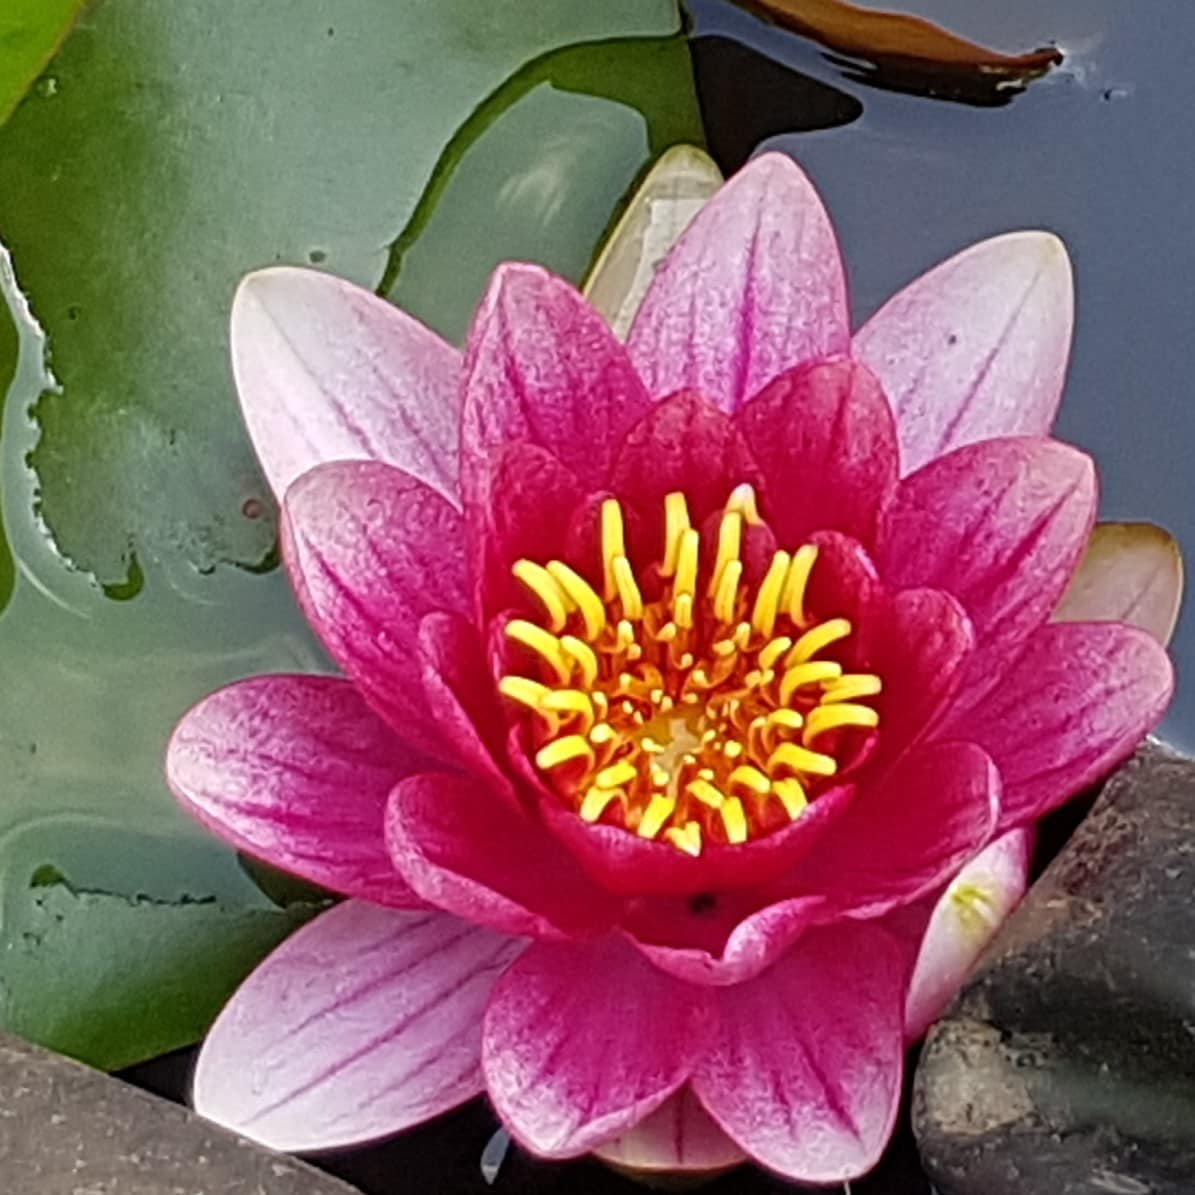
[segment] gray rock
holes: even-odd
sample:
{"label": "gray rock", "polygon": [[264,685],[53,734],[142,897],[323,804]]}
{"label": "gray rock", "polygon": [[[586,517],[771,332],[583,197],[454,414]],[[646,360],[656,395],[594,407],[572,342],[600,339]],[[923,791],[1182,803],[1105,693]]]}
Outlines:
{"label": "gray rock", "polygon": [[925,1166],[941,1195],[1191,1195],[1195,1190],[1195,763],[1151,743],[1110,782],[1091,813],[1006,926],[951,1013],[932,1031],[922,1056],[914,1089],[914,1126]]}
{"label": "gray rock", "polygon": [[0,1191],[5,1195],[355,1195],[353,1189],[294,1160],[273,1154],[204,1122],[180,1106],[165,1102],[80,1064],[5,1035],[0,1035]]}

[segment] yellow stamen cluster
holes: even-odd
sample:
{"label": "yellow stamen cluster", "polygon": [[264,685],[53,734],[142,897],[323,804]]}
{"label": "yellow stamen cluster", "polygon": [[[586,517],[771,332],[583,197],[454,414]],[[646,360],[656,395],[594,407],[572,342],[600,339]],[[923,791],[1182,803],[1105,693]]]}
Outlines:
{"label": "yellow stamen cluster", "polygon": [[760,522],[751,486],[735,489],[720,518],[712,562],[702,566],[701,535],[692,525],[683,493],[666,495],[663,559],[639,583],[627,552],[621,507],[612,498],[601,505],[602,592],[562,561],[517,561],[513,573],[539,603],[541,620],[514,619],[505,629],[509,639],[530,651],[536,676],[506,675],[499,686],[504,694],[534,714],[535,764],[584,820],[614,824],[697,857],[708,843],[740,844],[791,823],[836,775],[841,732],[871,732],[878,726],[878,713],[865,701],[881,692],[881,679],[869,673],[845,673],[842,664],[824,653],[842,647],[854,628],[841,616],[817,621],[806,608],[810,580],[819,552],[814,544],[776,553],[756,586],[744,583],[743,535]]}

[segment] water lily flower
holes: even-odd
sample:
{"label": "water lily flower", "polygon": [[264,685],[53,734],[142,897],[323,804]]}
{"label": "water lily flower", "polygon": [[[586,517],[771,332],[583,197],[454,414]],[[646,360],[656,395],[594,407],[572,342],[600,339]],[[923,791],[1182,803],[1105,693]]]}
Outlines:
{"label": "water lily flower", "polygon": [[1123,759],[1161,716],[1173,687],[1168,656],[1151,634],[1121,622],[1050,622],[1085,549],[1097,503],[1095,470],[1086,455],[1049,437],[1070,350],[1071,282],[1065,250],[1051,235],[1021,232],[977,245],[916,280],[852,335],[837,239],[812,184],[788,158],[765,154],[732,179],[697,216],[657,272],[624,345],[572,286],[535,265],[501,266],[479,307],[463,357],[411,317],[341,280],[291,268],[251,274],[237,295],[231,332],[236,380],[257,453],[282,506],[282,555],[300,605],[344,676],[261,676],[218,691],[184,716],[168,748],[168,780],[188,808],[235,846],[347,896],[261,963],[219,1017],[199,1058],[193,1097],[201,1113],[282,1150],[321,1150],[390,1135],[485,1091],[513,1138],[542,1157],[598,1152],[629,1165],[715,1168],[747,1157],[793,1180],[829,1184],[863,1174],[879,1159],[897,1116],[913,970],[928,994],[910,1013],[923,1020],[950,962],[924,961],[899,922],[946,890],[986,846],[1021,831]]}

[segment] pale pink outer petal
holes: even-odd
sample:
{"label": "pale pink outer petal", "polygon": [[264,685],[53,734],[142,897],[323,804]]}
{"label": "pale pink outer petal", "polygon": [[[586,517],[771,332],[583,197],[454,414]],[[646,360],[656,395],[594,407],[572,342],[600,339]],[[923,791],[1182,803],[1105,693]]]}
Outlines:
{"label": "pale pink outer petal", "polygon": [[927,272],[888,301],[855,336],[852,353],[879,377],[893,405],[900,435],[903,471],[910,472],[947,451],[977,440],[1014,435],[1044,436],[1050,430],[1062,393],[1071,345],[1074,309],[1073,279],[1067,249],[1053,233],[1022,230],[977,243]]}
{"label": "pale pink outer petal", "polygon": [[709,989],[692,987],[664,975],[618,938],[614,936],[584,944],[533,944],[496,986],[485,1016],[482,1061],[487,1090],[494,1107],[515,1138],[535,1154],[552,1157],[578,1156],[629,1130],[660,1107],[688,1079],[709,1035],[711,1011]]}
{"label": "pale pink outer petal", "polygon": [[731,1168],[747,1161],[747,1156],[719,1128],[702,1106],[690,1087],[686,1086],[653,1113],[625,1134],[596,1148],[593,1152],[600,1159],[616,1168],[644,1174],[707,1174]]}
{"label": "pale pink outer petal", "polygon": [[694,1090],[720,1127],[757,1162],[791,1179],[811,1183],[839,1183],[857,1178],[876,1165],[891,1135],[899,1107],[903,1062],[902,1012],[911,956],[895,938],[872,925],[842,923],[809,933],[771,969],[751,982],[715,990],[721,1014],[718,1032],[692,1080]]}
{"label": "pale pink outer petal", "polygon": [[804,363],[849,350],[849,317],[844,274],[836,237],[820,197],[802,170],[787,156],[770,152],[754,160],[726,184],[693,220],[662,264],[636,316],[627,344],[632,358],[652,394],[659,397],[693,388],[727,411],[733,411],[780,373]]}
{"label": "pale pink outer petal", "polygon": [[1026,893],[1034,836],[1031,828],[1011,831],[988,846],[960,871],[933,908],[919,951],[905,1007],[905,1040],[917,1041],[954,1000],[978,958]]}
{"label": "pale pink outer petal", "polygon": [[539,266],[508,262],[496,270],[470,330],[464,367],[461,443],[462,486],[467,502],[479,495],[484,467],[496,448],[515,441],[547,448],[588,487],[604,483],[614,452],[628,429],[650,408],[649,397],[626,352],[602,318],[570,284]]}
{"label": "pale pink outer petal", "polygon": [[948,714],[935,732],[939,737],[971,740],[986,749],[999,767],[1004,784],[999,831],[1033,821],[1106,774],[1130,754],[1146,734],[1158,724],[1173,694],[1174,670],[1164,648],[1145,631],[1117,623],[1061,623],[1046,625],[1035,633],[996,687],[981,695],[970,707],[961,704]]}
{"label": "pale pink outer petal", "polygon": [[427,765],[425,758],[408,746],[371,710],[349,682],[335,677],[296,676],[262,676],[236,683],[205,698],[185,715],[173,733],[166,754],[166,777],[172,789],[189,811],[226,841],[275,866],[341,893],[379,903],[411,907],[423,904],[397,872],[387,852],[384,837],[385,808],[390,789],[403,777]]}
{"label": "pale pink outer petal", "polygon": [[524,947],[518,940],[475,927],[445,913],[390,910],[354,900],[331,909],[288,939],[257,968],[220,1014],[199,1053],[192,1097],[199,1114],[272,1148],[287,1151],[327,1150],[381,1138],[429,1119],[475,1096],[482,1086],[479,1064],[482,1011],[495,983]]}
{"label": "pale pink outer petal", "polygon": [[340,459],[378,460],[400,467],[455,502],[458,486],[459,396],[460,354],[418,321],[364,289],[324,272],[277,266],[248,275],[241,283],[233,303],[231,322],[232,365],[245,420],[268,481],[279,499],[298,476],[320,463]]}
{"label": "pale pink outer petal", "polygon": [[968,665],[968,675],[981,681],[996,677],[1027,637],[1048,618],[1076,568],[1093,523],[1097,501],[1096,471],[1090,458],[1074,448],[1048,439],[1008,438],[969,445],[936,460],[900,482],[882,521],[875,561],[884,582],[892,588],[922,586],[943,589],[961,601],[975,631],[976,649]]}
{"label": "pale pink outer petal", "polygon": [[1166,530],[1148,523],[1097,523],[1079,567],[1053,615],[1054,621],[1119,621],[1145,629],[1164,645],[1170,643],[1180,610],[1183,590],[1183,562],[1178,544]]}
{"label": "pale pink outer petal", "polygon": [[283,555],[302,609],[336,662],[343,667],[376,711],[407,739],[428,750],[445,753],[443,738],[423,696],[419,625],[425,615],[444,609],[464,613],[468,608],[462,519],[446,499],[414,478],[383,463],[355,461],[324,464],[306,474],[286,492],[281,526]]}

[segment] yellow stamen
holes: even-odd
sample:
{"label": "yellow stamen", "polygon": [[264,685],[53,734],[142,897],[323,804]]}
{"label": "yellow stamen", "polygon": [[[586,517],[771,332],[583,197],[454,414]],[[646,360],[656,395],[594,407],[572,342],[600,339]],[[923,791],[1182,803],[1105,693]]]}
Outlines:
{"label": "yellow stamen", "polygon": [[[686,595],[695,596],[699,558],[699,532],[691,528],[681,533],[677,561],[676,572],[673,588],[673,595]],[[676,600],[674,596],[673,607],[675,611]]]}
{"label": "yellow stamen", "polygon": [[505,634],[511,639],[530,649],[549,665],[559,683],[567,684],[571,678],[572,667],[563,647],[564,642],[537,625],[522,619],[514,619],[505,627]]}
{"label": "yellow stamen", "polygon": [[581,733],[588,733],[595,721],[595,710],[593,701],[588,694],[580,690],[573,689],[545,690],[538,702],[540,709],[554,713],[574,716],[582,720]]}
{"label": "yellow stamen", "polygon": [[770,790],[771,784],[767,777],[756,768],[749,765],[740,765],[733,770],[728,779],[728,786],[733,789],[739,787],[758,797],[766,796]]}
{"label": "yellow stamen", "polygon": [[545,745],[537,752],[535,759],[536,765],[545,771],[583,758],[591,766],[595,757],[588,741],[582,735],[572,734],[555,740]]}
{"label": "yellow stamen", "polygon": [[784,586],[790,570],[791,558],[787,552],[777,551],[774,556],[757,594],[751,617],[751,622],[760,635],[766,638],[771,636],[775,625]]}
{"label": "yellow stamen", "polygon": [[826,685],[826,690],[821,699],[822,704],[828,704],[853,701],[858,698],[878,695],[882,690],[882,683],[880,677],[870,674],[845,674]]}
{"label": "yellow stamen", "polygon": [[596,683],[599,669],[597,657],[592,648],[586,643],[571,635],[564,635],[559,642],[563,655],[580,669],[582,682],[586,688],[592,689]]}
{"label": "yellow stamen", "polygon": [[758,654],[758,659],[761,667],[766,670],[774,669],[779,660],[792,646],[792,640],[784,635],[771,640]]}
{"label": "yellow stamen", "polygon": [[729,797],[719,811],[726,834],[728,842],[737,845],[747,841],[747,823],[744,809],[740,800],[735,797]]}
{"label": "yellow stamen", "polygon": [[754,488],[751,484],[744,483],[736,487],[732,492],[726,506],[726,510],[740,513],[746,525],[751,526],[761,525],[763,521],[759,515]]}
{"label": "yellow stamen", "polygon": [[539,712],[543,699],[555,692],[546,686],[531,679],[509,674],[500,680],[498,687],[501,694]]}
{"label": "yellow stamen", "polygon": [[[743,563],[736,559],[728,562],[722,572],[714,599],[714,609],[715,617],[724,624],[734,623],[737,594],[743,571]],[[729,646],[734,650],[734,645],[732,641]]]}
{"label": "yellow stamen", "polygon": [[606,626],[605,604],[585,579],[566,564],[556,560],[548,562],[547,571],[580,612],[583,620],[585,638],[592,642]]}
{"label": "yellow stamen", "polygon": [[685,853],[695,857],[700,856],[702,849],[702,834],[700,824],[695,821],[688,821],[683,828],[671,828],[665,832],[666,840]]}
{"label": "yellow stamen", "polygon": [[786,663],[790,666],[802,663],[811,659],[828,646],[849,636],[852,630],[851,622],[844,618],[833,618],[811,628],[799,638],[786,659]]}
{"label": "yellow stamen", "polygon": [[638,772],[634,765],[626,760],[621,760],[600,771],[595,778],[594,784],[599,788],[606,789],[619,788],[629,783],[637,778]]}
{"label": "yellow stamen", "polygon": [[835,775],[837,771],[837,762],[833,757],[815,752],[793,743],[786,742],[779,745],[772,753],[767,762],[768,769],[773,772],[782,769],[788,772],[805,773],[812,775],[827,777]]}
{"label": "yellow stamen", "polygon": [[629,561],[624,555],[614,559],[612,567],[615,585],[625,619],[637,621],[643,617],[643,601]]}
{"label": "yellow stamen", "polygon": [[566,625],[569,607],[568,599],[548,569],[529,560],[521,559],[512,568],[513,575],[532,592],[542,605],[549,620],[551,631],[559,633]]}
{"label": "yellow stamen", "polygon": [[601,506],[601,535],[604,576],[604,596],[608,601],[615,596],[616,588],[613,573],[613,562],[617,557],[626,556],[624,529],[621,507],[616,499],[605,499]]}
{"label": "yellow stamen", "polygon": [[590,731],[588,735],[589,742],[598,747],[603,747],[617,740],[618,734],[608,722],[598,722]]}
{"label": "yellow stamen", "polygon": [[790,820],[795,820],[808,805],[808,797],[800,781],[793,777],[785,777],[775,781],[772,792],[781,802]]}
{"label": "yellow stamen", "polygon": [[781,679],[779,694],[781,704],[785,705],[789,704],[797,690],[806,686],[837,678],[841,673],[841,665],[832,661],[808,661],[788,668]]}
{"label": "yellow stamen", "polygon": [[801,714],[794,710],[787,708],[780,708],[770,712],[766,718],[767,725],[789,730],[797,730],[803,726],[804,720]]}
{"label": "yellow stamen", "polygon": [[676,625],[683,630],[689,630],[693,625],[693,595],[689,593],[682,593],[675,597],[673,608]]}
{"label": "yellow stamen", "polygon": [[806,726],[803,733],[803,743],[808,746],[821,735],[832,730],[850,727],[872,729],[878,726],[879,720],[878,713],[870,707],[849,703],[822,705],[810,711],[806,719]]}
{"label": "yellow stamen", "polygon": [[708,592],[711,597],[718,590],[723,572],[730,562],[739,560],[740,555],[743,520],[742,515],[736,511],[725,512],[720,521],[716,557],[713,568]]}
{"label": "yellow stamen", "polygon": [[676,799],[656,794],[650,799],[637,829],[637,833],[643,838],[654,839],[672,815],[676,806]]}
{"label": "yellow stamen", "polygon": [[664,579],[673,576],[677,570],[682,538],[685,532],[691,529],[686,500],[682,493],[674,492],[665,496],[665,550],[660,572]]}
{"label": "yellow stamen", "polygon": [[804,605],[806,593],[811,573],[818,556],[818,547],[807,544],[799,548],[793,556],[781,600],[782,605],[790,618],[798,627],[806,626],[807,620]]}
{"label": "yellow stamen", "polygon": [[590,823],[596,823],[604,813],[611,803],[623,796],[618,789],[601,789],[594,786],[587,791],[578,812],[582,819]]}
{"label": "yellow stamen", "polygon": [[707,780],[698,778],[685,786],[685,793],[714,810],[720,809],[726,799],[722,792]]}

